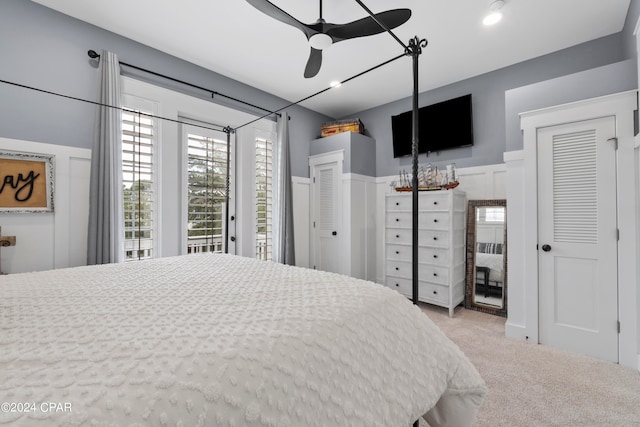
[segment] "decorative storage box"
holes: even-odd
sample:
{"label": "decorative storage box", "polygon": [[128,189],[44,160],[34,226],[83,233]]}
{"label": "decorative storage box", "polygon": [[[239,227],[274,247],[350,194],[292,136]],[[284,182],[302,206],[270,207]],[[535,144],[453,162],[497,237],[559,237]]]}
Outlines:
{"label": "decorative storage box", "polygon": [[362,123],[359,119],[349,119],[331,122],[323,124],[321,128],[321,137],[324,137],[340,133],[349,131],[364,134],[364,127]]}

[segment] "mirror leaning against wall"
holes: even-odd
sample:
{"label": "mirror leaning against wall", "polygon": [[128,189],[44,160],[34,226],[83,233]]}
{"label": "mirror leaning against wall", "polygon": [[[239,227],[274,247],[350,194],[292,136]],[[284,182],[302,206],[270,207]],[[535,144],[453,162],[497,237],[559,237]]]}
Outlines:
{"label": "mirror leaning against wall", "polygon": [[467,230],[466,274],[465,308],[507,317],[507,277],[506,200],[500,199],[497,200],[469,200],[468,205]]}

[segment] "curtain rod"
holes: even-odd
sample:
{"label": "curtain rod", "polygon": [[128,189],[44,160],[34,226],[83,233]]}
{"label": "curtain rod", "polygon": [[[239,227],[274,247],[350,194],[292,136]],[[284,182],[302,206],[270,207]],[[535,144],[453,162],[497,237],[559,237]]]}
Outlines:
{"label": "curtain rod", "polygon": [[[169,76],[165,75],[127,63],[119,61],[119,64],[131,68],[162,78],[210,93],[212,98],[216,96],[222,97],[263,111],[270,113],[266,116],[273,114],[281,116],[279,113],[241,100],[204,87],[200,86]],[[87,53],[89,57],[93,59],[100,58],[100,56],[95,50],[89,50]]]}
{"label": "curtain rod", "polygon": [[142,116],[164,120],[180,124],[185,124],[204,129],[225,133],[227,128],[219,129],[214,128],[210,126],[223,126],[213,124],[209,126],[200,125],[195,123],[192,121],[187,121],[189,122],[179,120],[137,111],[127,108],[115,106],[81,98],[63,94],[47,90],[26,85],[1,79],[0,78],[0,83],[6,84],[42,93],[68,99],[82,102],[90,104],[129,112],[140,113]]}

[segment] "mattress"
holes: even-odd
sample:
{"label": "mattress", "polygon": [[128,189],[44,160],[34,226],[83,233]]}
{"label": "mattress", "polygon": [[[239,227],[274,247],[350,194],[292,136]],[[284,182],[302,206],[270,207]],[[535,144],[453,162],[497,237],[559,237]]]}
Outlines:
{"label": "mattress", "polygon": [[0,425],[23,426],[55,425],[92,426],[407,426],[424,414],[431,425],[471,425],[486,392],[485,383],[466,357],[421,310],[395,291],[373,283],[335,274],[228,255],[200,254],[126,263],[0,276]]}

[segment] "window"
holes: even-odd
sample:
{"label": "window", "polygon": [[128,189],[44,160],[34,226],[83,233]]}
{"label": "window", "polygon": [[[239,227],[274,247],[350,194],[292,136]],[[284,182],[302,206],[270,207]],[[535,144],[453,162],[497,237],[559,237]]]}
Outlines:
{"label": "window", "polygon": [[224,214],[227,186],[226,180],[227,170],[227,144],[226,139],[211,138],[193,133],[187,133],[187,227],[187,253],[212,252],[221,253],[224,249]]}
{"label": "window", "polygon": [[255,236],[255,250],[256,258],[264,260],[271,260],[272,254],[272,184],[273,180],[272,167],[272,155],[273,145],[272,141],[260,138],[256,138],[255,143],[255,220],[256,225]]}
{"label": "window", "polygon": [[152,258],[154,255],[153,251],[154,225],[154,177],[153,168],[154,148],[153,144],[154,134],[153,120],[150,112],[130,109],[125,107],[122,113],[122,171],[124,218],[124,260],[128,261]]}
{"label": "window", "polygon": [[488,207],[484,208],[480,208],[476,210],[476,218],[477,222],[494,222],[503,223],[505,220],[505,211],[503,207]]}

